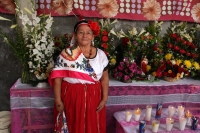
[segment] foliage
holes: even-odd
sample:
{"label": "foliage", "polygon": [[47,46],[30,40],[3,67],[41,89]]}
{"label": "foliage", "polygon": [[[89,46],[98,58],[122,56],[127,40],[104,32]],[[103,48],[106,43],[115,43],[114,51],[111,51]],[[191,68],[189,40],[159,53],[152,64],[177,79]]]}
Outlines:
{"label": "foliage", "polygon": [[61,52],[61,51],[67,47],[71,46],[70,45],[70,42],[72,37],[72,33],[71,35],[67,33],[66,34],[57,36],[54,37],[54,50],[53,59],[55,62],[58,56]]}

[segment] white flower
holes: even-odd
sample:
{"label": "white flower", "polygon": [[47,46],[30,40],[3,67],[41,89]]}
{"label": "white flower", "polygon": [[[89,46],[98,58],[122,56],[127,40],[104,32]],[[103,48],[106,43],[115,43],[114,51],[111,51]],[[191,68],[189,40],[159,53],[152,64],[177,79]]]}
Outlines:
{"label": "white flower", "polygon": [[138,35],[139,36],[145,32],[146,32],[146,30],[142,28],[142,29]]}
{"label": "white flower", "polygon": [[175,65],[176,63],[176,61],[175,60],[171,60],[172,65]]}
{"label": "white flower", "polygon": [[128,31],[131,36],[133,36],[137,34],[137,31],[135,27],[131,30],[129,31]]}
{"label": "white flower", "polygon": [[37,49],[33,49],[33,54],[35,55],[39,53],[39,52]]}
{"label": "white flower", "polygon": [[43,35],[42,38],[40,41],[46,43],[47,41],[45,37]]}

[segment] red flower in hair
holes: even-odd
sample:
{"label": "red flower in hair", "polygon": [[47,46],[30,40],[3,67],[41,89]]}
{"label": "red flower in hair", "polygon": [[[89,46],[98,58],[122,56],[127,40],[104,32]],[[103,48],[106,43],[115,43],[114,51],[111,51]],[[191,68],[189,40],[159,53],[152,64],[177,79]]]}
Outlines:
{"label": "red flower in hair", "polygon": [[91,20],[88,20],[88,26],[92,29],[94,36],[98,36],[100,32],[100,28],[98,24],[99,23]]}

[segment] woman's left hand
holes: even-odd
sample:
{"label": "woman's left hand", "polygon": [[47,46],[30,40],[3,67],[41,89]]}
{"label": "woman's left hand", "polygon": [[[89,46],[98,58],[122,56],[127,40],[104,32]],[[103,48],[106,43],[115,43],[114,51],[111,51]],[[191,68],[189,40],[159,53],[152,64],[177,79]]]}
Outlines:
{"label": "woman's left hand", "polygon": [[99,104],[96,111],[97,113],[101,111],[105,105],[106,103],[107,102],[102,100]]}

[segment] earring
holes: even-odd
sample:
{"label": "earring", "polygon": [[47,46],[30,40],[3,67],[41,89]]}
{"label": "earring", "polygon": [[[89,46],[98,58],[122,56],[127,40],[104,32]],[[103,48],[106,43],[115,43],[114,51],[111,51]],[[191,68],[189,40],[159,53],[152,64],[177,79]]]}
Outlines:
{"label": "earring", "polygon": [[94,45],[94,40],[93,41],[92,39],[91,44]]}

